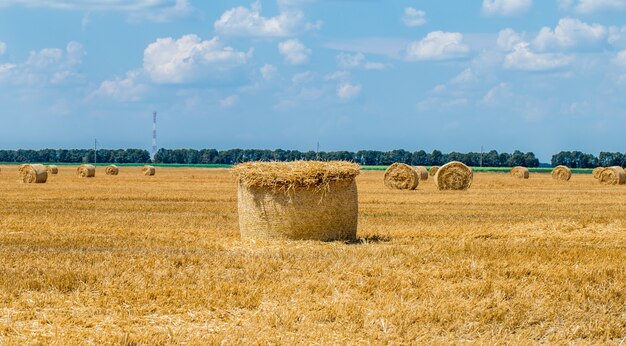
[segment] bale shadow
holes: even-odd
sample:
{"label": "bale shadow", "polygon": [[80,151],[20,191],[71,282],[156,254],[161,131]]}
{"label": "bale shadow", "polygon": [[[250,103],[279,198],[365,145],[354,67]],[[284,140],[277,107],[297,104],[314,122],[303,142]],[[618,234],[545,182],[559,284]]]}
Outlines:
{"label": "bale shadow", "polygon": [[371,236],[362,237],[358,237],[354,239],[344,241],[345,244],[350,245],[362,245],[369,244],[384,243],[389,242],[393,239],[392,238],[388,236],[378,235],[369,235]]}

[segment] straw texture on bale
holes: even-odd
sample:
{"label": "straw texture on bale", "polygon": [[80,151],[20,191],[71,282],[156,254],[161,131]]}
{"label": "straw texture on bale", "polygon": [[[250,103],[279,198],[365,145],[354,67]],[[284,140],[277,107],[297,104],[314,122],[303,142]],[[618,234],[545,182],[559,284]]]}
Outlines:
{"label": "straw texture on bale", "polygon": [[419,184],[420,179],[417,171],[412,167],[403,163],[398,163],[396,162],[389,166],[386,171],[384,175],[384,185],[390,188],[397,189],[408,190],[412,190],[416,189]]}
{"label": "straw texture on bale", "polygon": [[30,166],[27,164],[20,164],[20,166],[18,168],[18,172],[22,173],[23,171],[24,170],[28,167],[26,166]]}
{"label": "straw texture on bale", "polygon": [[417,173],[420,180],[423,181],[427,180],[429,176],[429,173],[427,169],[423,166],[417,166],[413,168]]}
{"label": "straw texture on bale", "polygon": [[143,171],[144,175],[149,176],[154,176],[155,174],[155,168],[156,167],[147,165],[143,167]]}
{"label": "straw texture on bale", "polygon": [[45,183],[48,177],[48,173],[46,167],[40,164],[34,164],[30,165],[22,165],[25,167],[20,167],[20,174],[21,178],[24,183]]}
{"label": "straw texture on bale", "polygon": [[441,167],[437,166],[431,166],[430,170],[429,171],[429,176],[434,177],[437,172],[437,170]]}
{"label": "straw texture on bale", "polygon": [[512,168],[510,172],[511,176],[521,179],[528,179],[529,177],[529,172],[528,168],[521,166],[517,166],[513,168]]}
{"label": "straw texture on bale", "polygon": [[84,165],[80,165],[77,169],[77,175],[82,178],[88,178],[95,177],[96,169],[97,168],[93,165],[87,164],[82,164]]}
{"label": "straw texture on bale", "polygon": [[592,174],[594,179],[600,179],[601,174],[605,167],[597,167],[593,169]]}
{"label": "straw texture on bale", "polygon": [[551,173],[552,178],[556,180],[565,181],[569,181],[572,175],[571,171],[568,167],[563,165],[558,165],[560,166],[555,167]]}
{"label": "straw texture on bale", "polygon": [[456,161],[452,161],[440,167],[434,176],[435,184],[439,190],[465,190],[469,188],[473,181],[473,172],[471,168],[460,162]]}
{"label": "straw texture on bale", "polygon": [[606,168],[601,171],[599,179],[600,183],[610,185],[622,185],[626,183],[626,174],[623,168],[619,166],[611,166],[613,167]]}
{"label": "straw texture on bale", "polygon": [[105,174],[108,175],[118,175],[119,171],[118,167],[115,165],[110,165],[105,168]]}
{"label": "straw texture on bale", "polygon": [[48,174],[52,174],[54,175],[58,174],[58,167],[55,165],[47,165],[46,167]]}
{"label": "straw texture on bale", "polygon": [[359,165],[346,162],[336,162],[298,161],[296,162],[253,162],[236,165],[233,169],[238,181],[238,207],[240,231],[242,239],[272,239],[317,240],[326,241],[355,238],[357,229],[358,197],[355,178],[360,172]]}

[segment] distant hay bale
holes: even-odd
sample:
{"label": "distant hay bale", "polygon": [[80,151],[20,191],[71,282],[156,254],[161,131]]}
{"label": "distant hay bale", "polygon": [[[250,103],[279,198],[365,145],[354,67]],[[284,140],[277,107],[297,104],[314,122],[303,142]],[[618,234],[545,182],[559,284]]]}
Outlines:
{"label": "distant hay bale", "polygon": [[147,165],[143,167],[143,171],[144,175],[149,176],[154,176],[155,174],[155,167],[153,166]]}
{"label": "distant hay bale", "polygon": [[606,168],[601,171],[599,181],[600,183],[610,185],[621,185],[626,183],[626,174],[623,168],[619,166],[611,166],[613,167]]}
{"label": "distant hay bale", "polygon": [[471,168],[461,162],[456,161],[452,161],[440,167],[434,176],[435,184],[439,190],[465,190],[469,188],[473,181],[473,172]]}
{"label": "distant hay bale", "polygon": [[511,176],[521,179],[528,179],[529,177],[529,172],[528,168],[520,166],[515,166],[517,167],[513,167],[510,172]]}
{"label": "distant hay bale", "polygon": [[119,171],[118,167],[115,165],[110,165],[105,168],[105,174],[108,175],[118,175]]}
{"label": "distant hay bale", "polygon": [[54,175],[58,174],[58,167],[55,165],[47,165],[46,167],[48,174],[50,174]]}
{"label": "distant hay bale", "polygon": [[384,185],[390,188],[397,189],[410,190],[414,190],[419,184],[420,179],[418,174],[415,169],[408,165],[401,163],[396,162],[389,166],[386,171],[384,175]]}
{"label": "distant hay bale", "polygon": [[20,167],[20,174],[21,178],[24,183],[45,183],[48,177],[48,173],[46,167],[40,164],[30,164],[26,165],[23,165],[23,167]]}
{"label": "distant hay bale", "polygon": [[29,167],[29,164],[21,164],[18,168],[18,172],[22,173],[23,170],[27,168],[28,165]]}
{"label": "distant hay bale", "polygon": [[429,176],[429,173],[427,169],[423,166],[415,166],[414,169],[417,173],[420,180],[423,181],[427,180]]}
{"label": "distant hay bale", "polygon": [[429,171],[429,176],[434,177],[440,167],[441,166],[431,166],[431,167]]}
{"label": "distant hay bale", "polygon": [[84,165],[80,165],[77,169],[77,173],[78,177],[84,178],[88,178],[95,177],[96,169],[97,168],[93,165],[89,164],[82,164]]}
{"label": "distant hay bale", "polygon": [[236,165],[233,169],[238,181],[238,204],[239,222],[241,237],[245,239],[270,239],[317,240],[326,241],[355,238],[357,229],[358,199],[355,177],[359,174],[361,168],[357,164],[339,161],[324,162],[314,161],[298,161],[294,162],[252,162]]}
{"label": "distant hay bale", "polygon": [[598,179],[600,179],[601,174],[605,167],[595,167],[592,172],[593,178]]}
{"label": "distant hay bale", "polygon": [[571,171],[568,167],[563,165],[558,165],[560,166],[555,167],[552,172],[551,175],[553,179],[561,181],[569,181],[572,175]]}

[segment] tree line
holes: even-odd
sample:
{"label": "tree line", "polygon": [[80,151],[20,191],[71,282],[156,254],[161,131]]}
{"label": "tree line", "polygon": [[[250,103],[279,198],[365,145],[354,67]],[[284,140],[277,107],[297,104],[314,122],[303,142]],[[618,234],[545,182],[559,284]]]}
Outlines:
{"label": "tree line", "polygon": [[591,154],[583,153],[579,151],[562,151],[557,154],[553,155],[551,161],[552,166],[563,165],[573,168],[594,168],[600,166],[604,167],[617,166],[626,167],[626,154],[618,152],[601,152],[597,157]]}
{"label": "tree line", "polygon": [[147,163],[151,161],[150,155],[147,150],[139,149],[117,149],[113,150],[107,149],[97,149],[97,156],[94,156],[94,149],[56,149],[28,150],[20,149],[18,150],[0,150],[0,162],[15,163],[41,162],[74,163],[94,163],[95,161],[105,163]]}

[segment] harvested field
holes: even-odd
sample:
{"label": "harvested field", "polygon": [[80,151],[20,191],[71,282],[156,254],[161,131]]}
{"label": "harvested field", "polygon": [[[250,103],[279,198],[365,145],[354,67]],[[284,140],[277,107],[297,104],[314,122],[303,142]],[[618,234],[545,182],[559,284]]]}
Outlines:
{"label": "harvested field", "polygon": [[[0,174],[0,345],[9,344],[297,344],[343,344],[540,343],[623,344],[626,337],[626,185],[601,186],[588,175],[574,174],[567,184],[552,179],[549,173],[534,173],[531,179],[511,179],[508,173],[475,173],[471,189],[464,191],[438,191],[431,179],[421,183],[415,191],[391,190],[382,185],[384,171],[364,171],[357,177],[359,205],[357,243],[304,241],[250,242],[240,241],[237,211],[237,186],[234,175],[226,169],[159,168],[159,174],[146,180],[140,167],[124,167],[124,174],[115,177],[99,174],[93,179],[76,179],[76,167],[59,166],[59,174],[45,184],[21,184],[17,174]],[[17,166],[1,166],[2,171],[17,172]]]}

